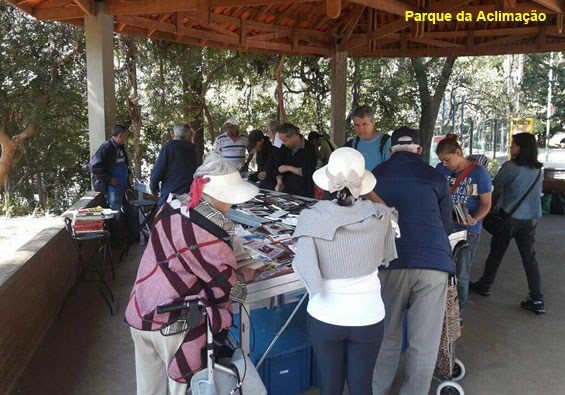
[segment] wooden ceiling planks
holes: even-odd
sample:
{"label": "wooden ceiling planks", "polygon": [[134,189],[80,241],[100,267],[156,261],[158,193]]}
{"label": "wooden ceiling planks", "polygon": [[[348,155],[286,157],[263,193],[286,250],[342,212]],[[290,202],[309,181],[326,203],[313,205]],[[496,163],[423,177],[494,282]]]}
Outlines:
{"label": "wooden ceiling planks", "polygon": [[[116,32],[187,44],[258,53],[330,57],[335,51],[348,51],[349,56],[370,57],[401,57],[487,55],[565,50],[565,0],[308,0],[285,1],[269,0],[105,0],[107,13],[114,15]],[[81,26],[83,17],[95,14],[95,0],[7,0],[12,4],[39,20],[56,21]],[[532,9],[545,14],[547,20],[530,22],[476,21],[480,13],[510,12],[517,13],[531,13]],[[453,18],[462,11],[472,16],[473,21],[425,22],[406,21],[405,12],[449,12]]]}

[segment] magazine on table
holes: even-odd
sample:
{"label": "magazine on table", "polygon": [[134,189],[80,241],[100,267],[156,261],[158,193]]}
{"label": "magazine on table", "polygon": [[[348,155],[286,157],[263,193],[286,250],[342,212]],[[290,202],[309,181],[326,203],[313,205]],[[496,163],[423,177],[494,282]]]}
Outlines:
{"label": "magazine on table", "polygon": [[268,259],[274,259],[279,256],[286,252],[285,250],[267,242],[262,240],[255,240],[246,244],[246,248],[250,249],[261,255],[262,255]]}
{"label": "magazine on table", "polygon": [[276,235],[287,232],[289,229],[283,226],[279,223],[266,223],[261,225],[262,228],[271,235]]}

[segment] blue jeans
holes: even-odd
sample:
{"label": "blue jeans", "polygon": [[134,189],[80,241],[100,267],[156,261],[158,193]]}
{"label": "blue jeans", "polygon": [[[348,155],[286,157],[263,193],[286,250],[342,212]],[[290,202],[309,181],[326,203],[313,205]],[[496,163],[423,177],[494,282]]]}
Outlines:
{"label": "blue jeans", "polygon": [[467,231],[467,240],[469,247],[457,262],[457,268],[456,266],[458,285],[457,283],[458,294],[458,298],[460,314],[462,314],[463,308],[468,298],[469,282],[470,271],[474,259],[475,253],[480,243],[480,232]]}
{"label": "blue jeans", "polygon": [[122,238],[121,221],[122,215],[125,215],[127,236],[128,242],[133,242],[136,237],[136,226],[134,214],[128,201],[124,198],[125,194],[125,190],[116,190],[112,191],[108,191],[105,196],[111,209],[118,212],[113,217],[110,223],[110,229],[112,240],[120,242]]}

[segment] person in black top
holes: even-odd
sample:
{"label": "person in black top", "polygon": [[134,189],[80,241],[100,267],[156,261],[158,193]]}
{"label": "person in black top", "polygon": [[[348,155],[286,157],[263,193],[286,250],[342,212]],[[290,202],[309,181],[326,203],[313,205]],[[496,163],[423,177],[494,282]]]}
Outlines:
{"label": "person in black top", "polygon": [[257,172],[251,174],[247,177],[252,181],[259,182],[259,188],[274,190],[276,183],[277,167],[274,160],[274,148],[268,137],[264,135],[262,131],[258,130],[253,130],[248,136],[249,143],[248,148],[249,152],[256,152],[256,162],[258,167]]}
{"label": "person in black top", "polygon": [[299,128],[289,123],[284,123],[278,129],[282,143],[286,147],[281,149],[281,163],[278,167],[277,183],[275,187],[275,191],[283,191],[287,193],[309,197],[314,197],[314,183],[312,179],[312,175],[315,170],[317,162],[316,148],[300,134]]}
{"label": "person in black top", "polygon": [[150,182],[150,189],[155,194],[160,191],[159,206],[163,205],[167,200],[170,193],[178,194],[189,193],[193,178],[197,165],[195,146],[190,142],[191,136],[191,130],[190,125],[186,122],[179,122],[174,127],[171,136],[173,139],[163,146],[151,173]]}

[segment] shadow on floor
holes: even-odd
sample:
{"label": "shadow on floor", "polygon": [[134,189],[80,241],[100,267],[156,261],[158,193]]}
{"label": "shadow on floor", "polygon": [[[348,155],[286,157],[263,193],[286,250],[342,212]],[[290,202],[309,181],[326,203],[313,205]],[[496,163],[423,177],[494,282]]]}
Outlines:
{"label": "shadow on floor", "polygon": [[[536,248],[542,274],[542,285],[546,301],[547,314],[541,317],[520,309],[519,302],[527,295],[527,286],[519,255],[515,244],[510,245],[489,298],[471,294],[465,310],[465,325],[461,339],[457,342],[457,356],[465,363],[467,375],[460,383],[467,395],[508,394],[563,395],[565,386],[565,376],[562,372],[565,350],[562,332],[565,327],[565,274],[563,267],[565,252],[565,216],[544,216],[539,222]],[[134,350],[128,327],[123,320],[124,308],[130,293],[143,247],[135,246],[125,260],[117,265],[116,279],[109,282],[119,301],[119,311],[112,317],[93,284],[81,284],[76,295],[67,302],[14,389],[13,394],[103,395],[135,394]],[[484,231],[471,276],[472,281],[478,278],[489,249],[490,237]],[[314,388],[308,395],[320,394]]]}

